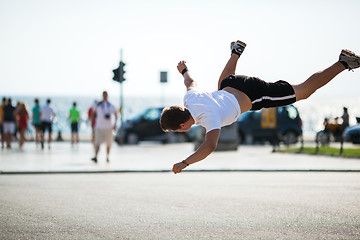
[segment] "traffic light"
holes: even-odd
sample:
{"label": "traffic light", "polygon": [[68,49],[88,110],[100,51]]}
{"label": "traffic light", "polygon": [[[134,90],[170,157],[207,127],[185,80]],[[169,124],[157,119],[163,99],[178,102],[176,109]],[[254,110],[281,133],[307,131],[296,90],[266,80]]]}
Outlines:
{"label": "traffic light", "polygon": [[124,77],[125,72],[124,70],[124,66],[127,65],[123,62],[121,60],[118,68],[113,70],[114,75],[113,80],[121,83],[126,80]]}

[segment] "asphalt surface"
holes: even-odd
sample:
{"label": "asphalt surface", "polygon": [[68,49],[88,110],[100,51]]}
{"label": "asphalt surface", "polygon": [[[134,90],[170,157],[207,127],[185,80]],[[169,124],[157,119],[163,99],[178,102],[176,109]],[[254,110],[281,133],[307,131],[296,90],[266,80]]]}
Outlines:
{"label": "asphalt surface", "polygon": [[185,172],[178,175],[167,173],[76,174],[0,175],[0,239],[307,239],[360,239],[360,173],[305,173],[275,172],[259,173],[251,172],[197,173]]}
{"label": "asphalt surface", "polygon": [[40,150],[31,143],[27,143],[24,149],[0,150],[0,239],[360,239],[360,160],[336,157],[313,156],[294,154],[271,153],[271,146],[242,146],[236,151],[214,153],[207,159],[191,166],[185,171],[176,175],[170,172],[173,164],[180,161],[193,152],[193,144],[175,144],[171,145],[145,144],[138,146],[114,146],[111,153],[110,163],[106,163],[104,149],[100,152],[99,163],[95,164],[89,159],[93,156],[91,143],[82,143],[76,148],[71,148],[70,143],[53,143],[50,149]]}

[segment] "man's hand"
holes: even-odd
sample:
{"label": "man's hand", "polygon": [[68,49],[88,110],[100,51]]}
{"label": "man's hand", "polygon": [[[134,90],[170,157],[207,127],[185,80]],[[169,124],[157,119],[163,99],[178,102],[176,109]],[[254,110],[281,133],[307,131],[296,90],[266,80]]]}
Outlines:
{"label": "man's hand", "polygon": [[185,167],[186,169],[186,165],[182,162],[180,162],[175,164],[174,163],[172,171],[176,174],[181,172]]}
{"label": "man's hand", "polygon": [[184,69],[187,68],[186,63],[185,61],[180,61],[177,66],[177,68],[180,74],[181,74]]}

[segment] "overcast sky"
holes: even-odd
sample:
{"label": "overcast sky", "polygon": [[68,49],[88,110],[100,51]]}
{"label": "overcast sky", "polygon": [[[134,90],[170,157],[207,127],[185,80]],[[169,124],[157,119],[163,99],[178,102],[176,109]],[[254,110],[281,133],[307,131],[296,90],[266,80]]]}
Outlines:
{"label": "overcast sky", "polygon": [[[242,1],[238,0],[170,1],[133,0],[129,1],[114,0],[0,0],[0,67],[0,95],[41,95],[100,96],[101,90],[108,90],[112,96],[119,95],[119,84],[112,80],[113,74],[112,70],[118,67],[121,49],[123,49],[123,60],[126,64],[126,81],[124,85],[125,96],[157,96],[164,90],[168,96],[182,96],[185,91],[181,75],[177,73],[176,66],[179,60],[186,60],[192,75],[199,87],[205,90],[216,90],[218,78],[230,54],[229,46],[231,41],[239,39],[247,43],[248,45],[238,64],[237,73],[257,76],[267,81],[286,80],[292,83],[300,83],[316,71],[323,69],[336,61],[342,48],[346,48],[360,54],[360,32],[357,25],[359,21],[360,1],[355,0],[293,1]],[[343,72],[338,78],[316,93],[317,97],[326,96],[341,97],[345,96],[358,97],[360,86],[360,69],[354,72]],[[160,71],[168,71],[168,83],[160,85]]]}

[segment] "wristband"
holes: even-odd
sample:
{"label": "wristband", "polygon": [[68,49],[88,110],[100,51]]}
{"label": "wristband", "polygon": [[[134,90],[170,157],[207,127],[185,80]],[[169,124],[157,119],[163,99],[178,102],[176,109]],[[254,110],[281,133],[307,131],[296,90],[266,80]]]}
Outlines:
{"label": "wristband", "polygon": [[181,74],[184,75],[188,70],[189,69],[185,68],[183,69]]}
{"label": "wristband", "polygon": [[183,163],[187,166],[189,166],[189,164],[184,160],[181,162]]}

